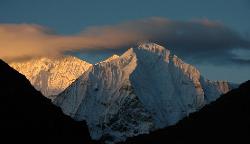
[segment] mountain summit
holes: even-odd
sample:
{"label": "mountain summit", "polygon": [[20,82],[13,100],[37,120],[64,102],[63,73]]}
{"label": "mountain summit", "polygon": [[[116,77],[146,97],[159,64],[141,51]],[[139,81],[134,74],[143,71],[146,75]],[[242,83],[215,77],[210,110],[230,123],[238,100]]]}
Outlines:
{"label": "mountain summit", "polygon": [[184,62],[175,55],[171,54],[170,51],[159,45],[152,43],[143,43],[136,47],[128,49],[123,55],[113,58],[110,60],[95,64],[91,67],[71,85],[64,91],[55,98],[54,102],[57,106],[61,107],[64,113],[79,121],[86,120],[93,139],[100,139],[109,142],[123,141],[128,137],[132,137],[137,135],[146,133],[175,124],[181,119],[198,110],[210,102],[215,100],[222,94],[230,90],[232,86],[228,83],[219,81],[215,82],[206,80],[202,77],[199,71],[193,66]]}

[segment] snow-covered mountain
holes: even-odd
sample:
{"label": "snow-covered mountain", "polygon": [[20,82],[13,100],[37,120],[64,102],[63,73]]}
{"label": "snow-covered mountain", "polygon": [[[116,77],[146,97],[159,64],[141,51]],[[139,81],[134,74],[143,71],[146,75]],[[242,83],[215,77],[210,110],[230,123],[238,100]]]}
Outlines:
{"label": "snow-covered mountain", "polygon": [[26,76],[26,77],[36,89],[42,92],[46,97],[51,98],[56,95],[60,93],[65,89],[81,75],[93,65],[91,64],[90,64],[77,58],[70,56],[64,56],[66,57],[56,58],[41,58],[30,60],[29,61],[12,63],[9,65],[18,71],[22,74]]}
{"label": "snow-covered mountain", "polygon": [[163,47],[153,43],[144,43],[136,47],[128,49],[122,56],[114,56],[106,61],[95,64],[81,76],[71,85],[64,91],[55,98],[54,103],[63,109],[64,113],[79,121],[86,120],[93,139],[102,139],[108,142],[115,142],[124,140],[128,137],[130,137],[145,133],[177,123],[181,119],[189,114],[198,110],[206,104],[217,99],[221,94],[226,92],[231,89],[230,85],[226,82],[214,82],[206,80],[201,76],[199,71],[195,67],[184,62],[179,58]]}

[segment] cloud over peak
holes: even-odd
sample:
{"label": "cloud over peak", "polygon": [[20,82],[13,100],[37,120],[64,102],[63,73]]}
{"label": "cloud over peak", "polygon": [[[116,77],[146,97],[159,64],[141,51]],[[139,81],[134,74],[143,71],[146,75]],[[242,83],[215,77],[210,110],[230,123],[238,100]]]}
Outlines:
{"label": "cloud over peak", "polygon": [[[68,51],[75,51],[88,52],[94,50],[98,50],[102,51],[116,49],[120,49],[131,46],[138,42],[147,41],[156,42],[170,48],[178,54],[185,58],[193,60],[195,62],[214,62],[219,59],[221,63],[233,62],[237,64],[237,61],[232,61],[235,54],[232,53],[232,50],[237,48],[246,49],[250,49],[250,41],[237,32],[221,23],[207,20],[177,21],[167,19],[158,17],[151,18],[125,22],[119,24],[113,25],[90,27],[86,28],[77,34],[73,35],[63,35],[57,34],[48,28],[39,25],[29,24],[0,24],[0,57],[5,60],[10,61],[41,56],[55,56],[60,55]],[[242,60],[238,62],[242,64]]]}

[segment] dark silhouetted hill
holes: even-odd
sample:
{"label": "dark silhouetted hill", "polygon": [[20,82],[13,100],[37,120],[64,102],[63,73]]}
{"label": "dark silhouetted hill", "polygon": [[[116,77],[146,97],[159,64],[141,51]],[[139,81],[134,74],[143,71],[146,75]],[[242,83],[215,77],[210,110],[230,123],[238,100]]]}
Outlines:
{"label": "dark silhouetted hill", "polygon": [[197,143],[201,144],[208,143],[212,144],[215,143],[245,143],[250,143],[250,81],[248,81],[242,84],[241,84],[239,88],[235,89],[220,97],[219,99],[203,108],[198,112],[192,114],[188,117],[184,119],[174,126],[169,127],[164,129],[153,132],[149,134],[142,135],[127,139],[126,143],[136,144],[140,143],[149,144],[161,144],[184,143]]}
{"label": "dark silhouetted hill", "polygon": [[76,122],[69,117],[64,115],[60,109],[52,104],[52,103],[39,92],[35,90],[27,79],[16,71],[10,67],[4,62],[0,60],[0,115],[0,144],[9,143],[34,143],[32,144],[41,143],[51,143],[58,144],[56,143],[82,144],[91,142],[88,130],[86,126],[84,127],[84,122]]}

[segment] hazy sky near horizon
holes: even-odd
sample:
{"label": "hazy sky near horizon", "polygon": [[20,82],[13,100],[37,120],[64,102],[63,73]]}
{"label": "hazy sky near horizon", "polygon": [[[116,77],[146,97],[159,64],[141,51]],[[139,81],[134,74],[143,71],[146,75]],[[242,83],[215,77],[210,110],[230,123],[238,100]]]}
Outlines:
{"label": "hazy sky near horizon", "polygon": [[[60,53],[63,51],[73,50],[69,52],[88,61],[95,62],[107,57],[115,53],[120,53],[125,50],[124,47],[129,46],[137,40],[148,40],[159,43],[166,47],[170,48],[186,61],[193,64],[199,68],[204,76],[211,79],[223,79],[235,82],[242,82],[250,78],[250,0],[148,0],[107,0],[103,1],[99,0],[0,0],[0,39],[0,49],[2,54],[10,56],[17,49],[10,49],[16,45],[6,43],[12,39],[14,34],[18,40],[18,44],[23,46],[15,56],[19,56],[24,51],[32,52],[37,51],[37,54]],[[94,49],[94,52],[87,51],[88,48]],[[106,40],[115,40],[107,44]],[[35,42],[27,44],[29,40],[33,40]],[[105,51],[100,50],[99,48],[105,48]],[[119,49],[113,49],[113,47],[119,47]],[[28,56],[26,52],[22,55]],[[70,47],[69,49],[62,46]],[[83,51],[81,47],[85,47]]]}

